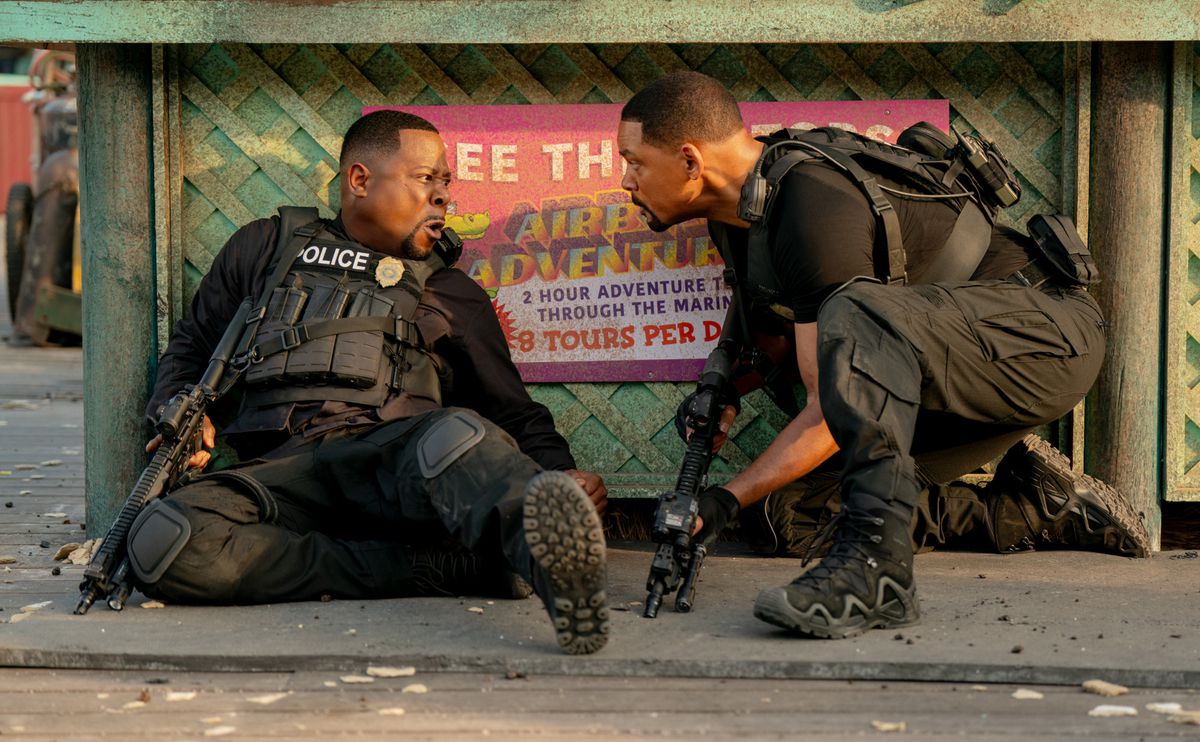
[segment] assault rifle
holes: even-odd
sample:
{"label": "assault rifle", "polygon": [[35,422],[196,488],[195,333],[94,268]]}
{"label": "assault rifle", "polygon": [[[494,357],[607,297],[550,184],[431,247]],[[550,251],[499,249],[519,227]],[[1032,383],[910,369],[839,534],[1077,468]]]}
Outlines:
{"label": "assault rifle", "polygon": [[697,393],[693,395],[686,411],[686,425],[692,430],[675,489],[660,496],[651,536],[658,546],[653,558],[647,583],[648,594],[643,615],[647,619],[656,617],[664,596],[678,589],[675,606],[678,612],[690,612],[693,605],[696,579],[707,552],[706,545],[692,538],[698,516],[698,498],[713,456],[712,448],[723,406],[721,401],[730,381],[734,362],[739,357],[740,345],[730,333],[734,311],[726,317],[725,330],[716,347],[709,355],[700,377]]}
{"label": "assault rifle", "polygon": [[[130,528],[143,508],[150,502],[172,489],[184,479],[188,461],[196,450],[203,420],[209,406],[223,395],[241,375],[244,365],[235,360],[235,350],[244,353],[243,331],[252,338],[259,318],[251,316],[252,302],[248,297],[240,306],[214,351],[207,368],[198,383],[186,387],[161,407],[155,427],[162,439],[151,461],[142,472],[95,555],[86,569],[80,587],[81,594],[74,613],[83,616],[100,596],[105,596],[110,609],[121,610],[132,591],[126,541]],[[227,375],[225,370],[232,366],[234,372]]]}

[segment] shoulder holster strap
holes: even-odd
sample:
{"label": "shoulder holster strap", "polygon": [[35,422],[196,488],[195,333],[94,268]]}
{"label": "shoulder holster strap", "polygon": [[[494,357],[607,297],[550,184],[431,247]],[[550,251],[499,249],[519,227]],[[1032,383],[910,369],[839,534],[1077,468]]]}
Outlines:
{"label": "shoulder holster strap", "polygon": [[[883,283],[906,283],[906,259],[899,220],[891,203],[884,194],[875,177],[862,168],[851,156],[835,147],[804,141],[801,146],[810,146],[826,159],[847,172],[866,197],[877,222],[876,248],[881,247],[886,256],[887,273],[876,270],[877,276]],[[772,166],[767,177],[770,181],[776,167]],[[787,160],[787,155],[780,160]],[[795,162],[787,167],[794,167]],[[778,177],[782,179],[783,172]]]}
{"label": "shoulder holster strap", "polygon": [[282,285],[283,281],[296,259],[311,239],[319,233],[323,225],[317,208],[281,206],[278,210],[280,217],[280,224],[277,245],[269,267],[270,274],[256,308],[256,312],[264,311],[270,299],[273,288]]}

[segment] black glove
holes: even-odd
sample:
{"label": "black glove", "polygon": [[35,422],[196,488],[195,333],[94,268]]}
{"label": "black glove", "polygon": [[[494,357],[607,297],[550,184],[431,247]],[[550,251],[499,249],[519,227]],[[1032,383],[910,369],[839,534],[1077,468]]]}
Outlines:
{"label": "black glove", "polygon": [[[688,441],[688,421],[694,414],[698,405],[698,397],[709,390],[699,388],[684,398],[678,407],[675,418],[675,425],[679,436],[686,444]],[[733,406],[739,414],[741,410],[740,399],[735,390],[731,385],[717,393],[718,421],[722,409],[727,406]]]}
{"label": "black glove", "polygon": [[731,520],[737,517],[740,510],[740,505],[737,499],[729,490],[719,486],[710,486],[699,495],[698,502],[698,514],[703,520],[703,527],[694,538],[709,547],[715,541]]}

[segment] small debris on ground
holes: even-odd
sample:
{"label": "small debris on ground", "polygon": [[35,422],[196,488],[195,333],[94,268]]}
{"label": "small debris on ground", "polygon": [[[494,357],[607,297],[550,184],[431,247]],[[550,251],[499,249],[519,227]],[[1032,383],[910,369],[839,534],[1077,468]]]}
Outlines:
{"label": "small debris on ground", "polygon": [[248,702],[264,705],[272,704],[290,695],[290,692],[277,692],[248,698]]}
{"label": "small debris on ground", "polygon": [[40,462],[40,466],[47,467],[53,467],[62,465],[63,461],[59,459],[53,459]]}
{"label": "small debris on ground", "polygon": [[470,612],[477,614],[483,614],[485,610],[481,607],[477,606],[472,606],[467,609],[469,613]]}
{"label": "small debris on ground", "polygon": [[1179,712],[1182,710],[1181,704],[1174,702],[1153,702],[1146,704],[1145,708],[1150,711],[1156,713],[1169,714]]}
{"label": "small debris on ground", "polygon": [[1169,716],[1168,721],[1175,723],[1183,724],[1187,725],[1200,726],[1200,711],[1183,711]]}
{"label": "small debris on ground", "polygon": [[876,731],[883,732],[898,732],[902,733],[906,731],[907,727],[905,721],[893,722],[874,720],[870,723]]}
{"label": "small debris on ground", "polygon": [[526,673],[518,671],[512,670],[508,670],[505,674],[505,678],[509,680],[522,679],[526,679],[527,677]]}
{"label": "small debris on ground", "polygon": [[1082,685],[1082,689],[1086,692],[1106,697],[1113,697],[1123,695],[1128,693],[1128,688],[1099,679],[1092,679],[1085,681]]}
{"label": "small debris on ground", "polygon": [[22,613],[29,613],[38,611],[52,604],[52,601],[44,601],[24,606],[19,609]]}
{"label": "small debris on ground", "polygon": [[231,734],[236,731],[236,727],[225,725],[221,726],[213,727],[204,731],[204,736],[209,737],[225,736]]}
{"label": "small debris on ground", "polygon": [[80,547],[72,551],[67,558],[72,564],[83,566],[88,565],[101,543],[101,538],[86,540]]}
{"label": "small debris on ground", "polygon": [[0,404],[0,409],[7,410],[35,410],[40,409],[38,405],[28,400],[20,399],[9,400]]}
{"label": "small debris on ground", "polygon": [[69,556],[71,552],[81,547],[81,544],[77,542],[70,542],[59,547],[53,557],[54,561],[61,561]]}
{"label": "small debris on ground", "polygon": [[164,698],[168,702],[177,702],[193,700],[197,695],[197,691],[169,691]]}
{"label": "small debris on ground", "polygon": [[405,709],[398,707],[391,707],[387,708],[379,709],[377,713],[383,716],[400,716],[405,714]]}
{"label": "small debris on ground", "polygon": [[411,666],[405,667],[375,666],[369,666],[366,671],[367,676],[382,678],[407,677],[412,676],[416,674],[416,668]]}
{"label": "small debris on ground", "polygon": [[1137,709],[1131,706],[1113,705],[1104,704],[1095,707],[1088,712],[1089,717],[1116,717],[1137,716]]}
{"label": "small debris on ground", "polygon": [[18,558],[11,556],[0,556],[0,565],[9,564],[14,564],[18,562]]}
{"label": "small debris on ground", "polygon": [[406,686],[402,689],[402,693],[423,694],[428,693],[428,688],[423,684],[415,683]]}
{"label": "small debris on ground", "polygon": [[1012,698],[1020,700],[1040,700],[1044,698],[1043,693],[1033,690],[1021,688],[1012,693]]}
{"label": "small debris on ground", "polygon": [[339,678],[343,683],[350,684],[363,684],[375,682],[375,678],[371,677],[359,675],[346,675]]}
{"label": "small debris on ground", "polygon": [[141,604],[141,607],[145,609],[162,609],[167,606],[161,601],[157,600],[150,600]]}
{"label": "small debris on ground", "polygon": [[127,703],[122,706],[122,710],[133,710],[144,707],[146,704],[146,702],[141,700],[135,700]]}

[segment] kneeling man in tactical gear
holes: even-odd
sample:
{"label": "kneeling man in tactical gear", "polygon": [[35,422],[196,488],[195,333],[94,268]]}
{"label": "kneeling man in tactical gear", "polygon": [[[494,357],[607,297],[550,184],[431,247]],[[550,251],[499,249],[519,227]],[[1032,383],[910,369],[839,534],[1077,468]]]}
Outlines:
{"label": "kneeling man in tactical gear", "polygon": [[[569,653],[591,653],[605,646],[608,629],[604,541],[599,517],[608,493],[599,476],[577,470],[566,441],[556,432],[549,411],[527,396],[489,299],[454,263],[461,246],[444,227],[450,177],[443,141],[431,123],[410,114],[381,110],[358,119],[345,135],[340,161],[341,211],[334,220],[317,219],[316,209],[280,209],[280,216],[251,222],[232,235],[201,282],[188,315],[177,325],[161,362],[148,414],[186,384],[196,381],[243,298],[252,298],[254,334],[241,342],[243,373],[232,394],[213,410],[242,464],[205,475],[196,470],[187,484],[145,508],[130,530],[127,551],[144,593],[170,601],[245,604],[317,599],[476,594],[520,598],[536,590],[551,616],[558,642]],[[199,470],[208,464],[216,429],[205,419],[202,447],[189,462]]]}
{"label": "kneeling man in tactical gear", "polygon": [[[661,230],[693,218],[707,218],[712,237],[737,275],[735,294],[748,333],[783,316],[790,325],[800,379],[808,392],[805,405],[759,458],[723,487],[711,487],[700,496],[698,538],[711,541],[740,511],[792,482],[824,478],[834,466],[841,504],[824,534],[809,540],[829,549],[817,564],[790,584],[763,591],[754,605],[757,618],[802,634],[842,639],[869,629],[910,625],[920,619],[912,563],[915,545],[984,538],[1000,552],[1052,547],[1086,548],[1144,557],[1149,546],[1146,528],[1126,500],[1108,485],[1072,471],[1066,458],[1030,432],[1070,411],[1093,385],[1104,355],[1105,323],[1084,285],[1096,275],[1089,255],[1065,217],[1043,217],[1038,238],[1060,245],[1043,256],[1037,240],[994,225],[995,211],[1019,197],[1019,186],[1005,183],[1004,159],[991,156],[979,139],[932,148],[933,156],[867,142],[840,130],[785,131],[757,140],[746,131],[735,99],[716,80],[695,72],[667,75],[634,96],[623,109],[617,143],[628,167],[622,183],[652,229]],[[982,491],[942,486],[1007,452],[991,485]],[[737,411],[731,403],[722,420],[726,431]],[[1073,261],[1087,269],[1072,275],[1061,267]],[[945,137],[925,125],[925,136]]]}

